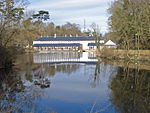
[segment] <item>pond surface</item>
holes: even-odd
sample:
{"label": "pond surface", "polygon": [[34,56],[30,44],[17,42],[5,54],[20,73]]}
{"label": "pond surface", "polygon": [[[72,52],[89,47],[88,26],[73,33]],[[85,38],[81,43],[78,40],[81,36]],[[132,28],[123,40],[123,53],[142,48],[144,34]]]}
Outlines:
{"label": "pond surface", "polygon": [[125,65],[120,66],[115,65],[115,62],[111,63],[106,62],[96,58],[94,53],[67,53],[38,53],[26,55],[19,56],[16,62],[17,66],[11,70],[0,70],[0,112],[7,112],[20,113],[24,112],[45,113],[53,112],[62,113],[120,113],[146,113],[150,112],[150,67],[148,68],[139,69],[138,63],[135,65],[128,63]]}

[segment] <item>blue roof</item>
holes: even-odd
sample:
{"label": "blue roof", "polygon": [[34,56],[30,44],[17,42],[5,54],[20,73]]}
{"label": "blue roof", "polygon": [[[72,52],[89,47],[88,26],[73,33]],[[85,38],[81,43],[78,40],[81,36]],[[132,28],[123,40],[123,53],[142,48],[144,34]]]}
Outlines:
{"label": "blue roof", "polygon": [[87,41],[90,40],[88,41],[94,40],[94,37],[55,37],[57,38],[51,37],[42,37],[34,41]]}
{"label": "blue roof", "polygon": [[78,43],[72,43],[68,44],[64,43],[66,44],[34,44],[33,47],[69,47],[76,46],[80,46],[80,44]]}
{"label": "blue roof", "polygon": [[96,43],[88,43],[88,46],[96,46]]}

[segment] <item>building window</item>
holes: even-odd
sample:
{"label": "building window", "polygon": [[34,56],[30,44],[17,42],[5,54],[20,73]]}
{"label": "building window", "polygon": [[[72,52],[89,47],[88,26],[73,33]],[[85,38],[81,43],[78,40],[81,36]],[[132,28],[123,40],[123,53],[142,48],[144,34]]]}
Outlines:
{"label": "building window", "polygon": [[42,49],[39,47],[36,49],[39,51]]}
{"label": "building window", "polygon": [[74,46],[71,48],[74,50],[76,50],[76,47]]}
{"label": "building window", "polygon": [[65,50],[68,50],[68,47],[65,47]]}
{"label": "building window", "polygon": [[95,54],[92,52],[90,52],[89,55],[89,57],[95,57]]}
{"label": "building window", "polygon": [[51,47],[51,50],[54,50],[54,47]]}
{"label": "building window", "polygon": [[95,48],[92,46],[90,46],[89,49],[92,50]]}
{"label": "building window", "polygon": [[47,47],[44,47],[45,52],[47,49]]}
{"label": "building window", "polygon": [[58,47],[58,50],[61,50],[61,47]]}

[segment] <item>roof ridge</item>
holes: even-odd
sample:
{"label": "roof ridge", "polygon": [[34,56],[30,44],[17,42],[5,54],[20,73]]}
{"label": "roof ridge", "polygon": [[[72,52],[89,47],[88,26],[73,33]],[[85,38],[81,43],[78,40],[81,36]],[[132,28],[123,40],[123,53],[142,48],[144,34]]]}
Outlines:
{"label": "roof ridge", "polygon": [[57,38],[51,37],[41,37],[34,41],[79,41],[90,40],[94,40],[94,37],[85,37],[82,36],[78,37],[55,37]]}

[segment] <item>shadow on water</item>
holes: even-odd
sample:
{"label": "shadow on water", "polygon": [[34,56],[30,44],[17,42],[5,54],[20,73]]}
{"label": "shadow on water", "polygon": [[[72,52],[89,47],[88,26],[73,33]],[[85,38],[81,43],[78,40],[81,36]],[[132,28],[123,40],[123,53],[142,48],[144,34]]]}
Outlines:
{"label": "shadow on water", "polygon": [[129,66],[128,65],[123,67],[118,67],[117,72],[117,73],[111,80],[109,87],[110,88],[112,92],[111,91],[110,99],[112,103],[115,107],[117,112],[122,113],[149,113],[150,111],[150,70],[145,70],[139,69],[137,64],[135,64],[133,68],[129,68]]}

